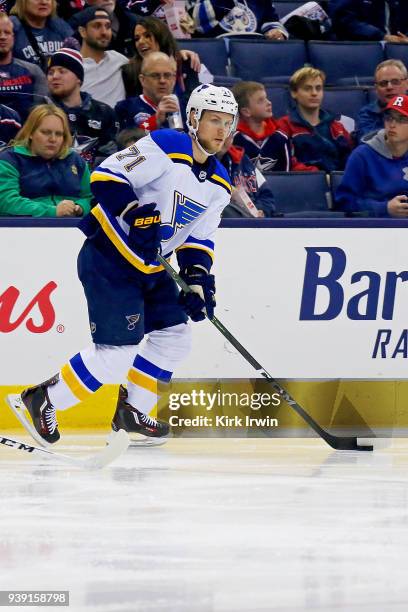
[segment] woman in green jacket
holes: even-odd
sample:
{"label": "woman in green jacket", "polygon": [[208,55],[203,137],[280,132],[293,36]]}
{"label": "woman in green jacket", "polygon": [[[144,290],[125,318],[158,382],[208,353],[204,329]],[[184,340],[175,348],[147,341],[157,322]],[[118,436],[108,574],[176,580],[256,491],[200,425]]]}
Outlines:
{"label": "woman in green jacket", "polygon": [[90,174],[86,163],[77,153],[70,149],[72,140],[66,116],[62,110],[50,103],[35,107],[9,147],[0,153],[0,216],[65,217],[85,216],[90,210],[91,205]]}

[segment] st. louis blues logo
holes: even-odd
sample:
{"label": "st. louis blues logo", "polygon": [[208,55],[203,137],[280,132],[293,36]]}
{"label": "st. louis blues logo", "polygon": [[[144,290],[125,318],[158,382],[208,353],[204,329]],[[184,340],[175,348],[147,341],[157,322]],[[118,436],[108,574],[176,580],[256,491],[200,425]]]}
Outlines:
{"label": "st. louis blues logo", "polygon": [[125,315],[128,322],[128,324],[127,328],[129,331],[133,331],[135,328],[140,319],[140,314],[135,314],[131,315]]}
{"label": "st. louis blues logo", "polygon": [[199,203],[185,196],[176,190],[174,193],[174,198],[172,218],[169,224],[162,222],[161,228],[162,234],[162,241],[167,241],[171,239],[177,231],[194,220],[206,210],[206,207]]}

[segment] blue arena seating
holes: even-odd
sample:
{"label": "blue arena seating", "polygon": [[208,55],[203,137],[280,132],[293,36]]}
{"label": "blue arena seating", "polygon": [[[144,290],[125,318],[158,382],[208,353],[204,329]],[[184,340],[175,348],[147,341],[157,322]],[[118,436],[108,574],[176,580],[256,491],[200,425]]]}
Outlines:
{"label": "blue arena seating", "polygon": [[402,61],[408,68],[408,44],[396,43],[387,43],[385,46],[385,59],[398,59]]}
{"label": "blue arena seating", "polygon": [[267,76],[269,80],[276,77],[278,82],[283,82],[288,81],[291,74],[307,62],[306,48],[304,42],[295,40],[281,41],[265,41],[251,40],[247,41],[230,39],[229,43],[230,49],[230,58],[232,73],[234,76],[238,76],[245,80],[251,80],[260,81]]}
{"label": "blue arena seating", "polygon": [[228,56],[226,46],[223,39],[182,39],[177,41],[179,48],[191,50],[199,54],[201,60],[213,75],[226,75],[227,73]]}
{"label": "blue arena seating", "polygon": [[355,120],[360,109],[368,103],[367,90],[362,88],[327,88],[325,91],[322,107],[326,110],[337,115],[344,115],[352,118]]}
{"label": "blue arena seating", "polygon": [[213,84],[217,86],[223,86],[228,88],[232,88],[234,85],[242,80],[242,78],[223,75],[215,75],[214,78]]}
{"label": "blue arena seating", "polygon": [[267,86],[265,83],[265,88],[269,99],[272,103],[272,108],[273,116],[277,118],[287,115],[291,105],[291,97],[289,91],[287,87],[279,86]]}
{"label": "blue arena seating", "polygon": [[325,216],[330,212],[328,204],[329,200],[329,188],[325,172],[273,172],[265,175],[267,181],[274,194],[277,211],[289,215],[300,215],[309,212],[320,212]]}
{"label": "blue arena seating", "polygon": [[344,173],[345,172],[339,171],[334,171],[330,173],[330,181],[332,198],[333,204],[335,201],[335,193],[342,180]]}
{"label": "blue arena seating", "polygon": [[367,85],[372,83],[375,68],[384,58],[383,48],[379,42],[353,42],[313,41],[308,43],[308,50],[310,63],[315,67],[319,68],[324,71],[327,77],[326,84],[331,85]]}
{"label": "blue arena seating", "polygon": [[294,10],[306,3],[302,1],[277,1],[273,3],[280,19],[288,14]]}
{"label": "blue arena seating", "polygon": [[375,88],[367,88],[367,93],[368,101],[369,103],[373,102],[377,100],[377,96]]}

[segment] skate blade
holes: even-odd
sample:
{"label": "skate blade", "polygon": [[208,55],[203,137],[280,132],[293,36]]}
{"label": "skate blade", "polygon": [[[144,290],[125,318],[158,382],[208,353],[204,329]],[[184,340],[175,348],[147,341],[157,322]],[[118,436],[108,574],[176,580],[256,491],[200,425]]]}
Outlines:
{"label": "skate blade", "polygon": [[[157,438],[145,436],[136,433],[128,432],[130,441],[129,448],[144,447],[162,446],[168,441],[168,437],[161,437]],[[117,433],[113,431],[107,436],[107,443],[109,444],[111,437]]]}
{"label": "skate blade", "polygon": [[6,402],[13,412],[17,418],[26,430],[39,445],[45,448],[51,447],[52,445],[43,439],[38,433],[31,421],[26,415],[27,414],[27,410],[22,399],[20,394],[9,394],[6,398]]}

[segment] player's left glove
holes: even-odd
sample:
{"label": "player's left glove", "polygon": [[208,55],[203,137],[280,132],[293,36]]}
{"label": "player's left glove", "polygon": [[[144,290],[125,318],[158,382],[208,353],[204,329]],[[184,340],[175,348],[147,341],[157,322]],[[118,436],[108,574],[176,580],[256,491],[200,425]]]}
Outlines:
{"label": "player's left glove", "polygon": [[193,292],[189,293],[181,291],[179,297],[179,302],[182,308],[191,319],[196,322],[203,320],[207,316],[210,320],[214,315],[214,308],[216,304],[215,297],[215,282],[214,275],[210,274],[202,266],[192,266],[180,271],[180,275],[183,279],[191,288]]}
{"label": "player's left glove", "polygon": [[143,259],[145,264],[149,265],[154,262],[160,249],[161,239],[161,216],[154,203],[150,203],[142,206],[127,213],[124,218],[129,225],[129,245],[134,251],[138,255]]}

